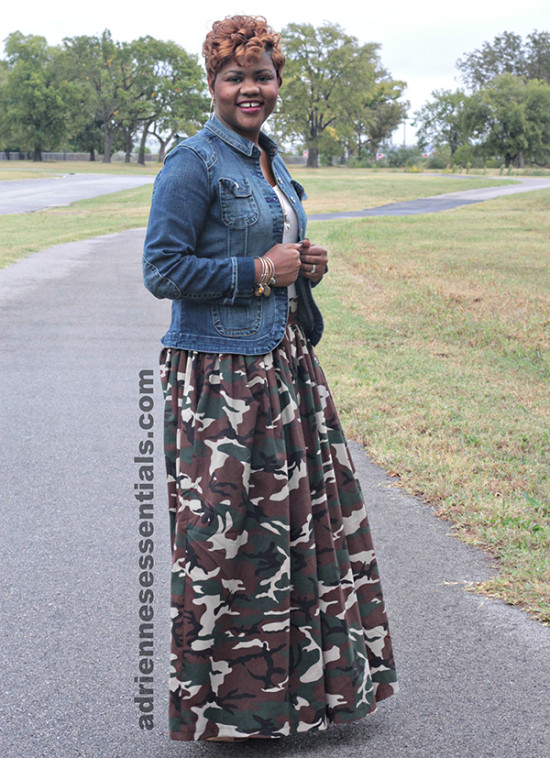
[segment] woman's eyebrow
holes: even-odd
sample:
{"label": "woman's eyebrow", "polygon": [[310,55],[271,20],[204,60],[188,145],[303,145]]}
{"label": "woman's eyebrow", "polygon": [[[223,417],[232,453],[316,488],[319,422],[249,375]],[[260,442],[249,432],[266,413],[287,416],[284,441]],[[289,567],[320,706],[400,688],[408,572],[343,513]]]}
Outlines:
{"label": "woman's eyebrow", "polygon": [[[225,72],[225,74],[241,74],[243,73],[243,69],[230,69]],[[271,69],[267,68],[260,68],[262,69],[257,69],[253,72],[254,74],[265,73],[271,72]]]}

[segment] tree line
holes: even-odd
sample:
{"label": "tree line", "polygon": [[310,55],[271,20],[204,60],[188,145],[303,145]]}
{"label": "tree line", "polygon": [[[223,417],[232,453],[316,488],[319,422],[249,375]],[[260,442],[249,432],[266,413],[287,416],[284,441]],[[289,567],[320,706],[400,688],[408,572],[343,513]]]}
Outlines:
{"label": "tree line", "polygon": [[[88,152],[92,161],[99,152],[108,163],[115,151],[122,151],[128,160],[137,147],[139,163],[144,163],[147,140],[157,139],[160,161],[169,147],[199,129],[208,117],[210,99],[203,69],[196,56],[188,53],[178,44],[145,36],[131,42],[117,42],[106,29],[101,35],[65,38],[60,45],[50,47],[44,37],[13,32],[5,41],[5,57],[0,62],[0,150],[30,154],[39,161],[43,151]],[[379,44],[362,44],[336,24],[290,24],[282,31],[287,60],[283,75],[280,103],[268,126],[283,147],[291,144],[307,151],[307,164],[372,160],[407,116],[409,103],[402,99],[407,83],[394,79],[381,62]],[[463,88],[433,91],[432,98],[414,116],[420,148],[436,148],[452,165],[492,161],[496,165],[550,164],[550,33],[533,31],[524,41],[521,36],[507,31],[457,61]]]}
{"label": "tree line", "polygon": [[421,145],[431,145],[447,153],[450,163],[461,165],[492,162],[499,165],[523,167],[526,163],[542,166],[550,166],[550,32],[535,30],[524,39],[518,34],[506,32],[496,36],[492,43],[485,42],[481,48],[463,56],[456,64],[464,87],[453,90],[437,90],[432,93],[432,99],[416,112],[414,122],[418,129],[417,134]]}
{"label": "tree line", "polygon": [[193,132],[207,108],[202,71],[195,58],[175,43],[143,37],[129,43],[114,41],[107,29],[101,36],[80,36],[64,39],[62,45],[50,47],[44,37],[16,32],[9,35],[5,43],[5,58],[0,69],[0,137],[4,151],[32,152],[35,160],[41,160],[43,150],[87,151],[93,161],[96,152],[102,152],[104,162],[109,162],[114,151],[123,150],[129,162],[135,143],[139,139],[139,161],[144,162],[146,138],[151,134],[158,139],[161,154],[179,129],[183,134]]}
{"label": "tree line", "polygon": [[[0,62],[0,148],[6,152],[30,152],[35,160],[41,160],[42,152],[59,150],[89,153],[91,161],[100,152],[107,163],[115,151],[124,151],[127,161],[137,145],[139,162],[144,164],[147,138],[156,137],[161,161],[169,145],[183,137],[192,135],[206,120],[211,103],[204,73],[196,57],[175,43],[146,36],[130,42],[118,42],[107,29],[100,35],[65,38],[61,45],[49,46],[45,37],[12,32],[5,41],[5,57]],[[308,152],[308,165],[318,166],[319,155],[374,153],[404,118],[408,104],[400,101],[406,83],[393,80],[381,63],[378,44],[360,45],[356,38],[345,33],[338,25],[327,23],[317,29],[308,24],[290,24],[283,32],[287,62],[284,72],[281,107],[271,121],[271,129],[287,143],[296,139]]]}

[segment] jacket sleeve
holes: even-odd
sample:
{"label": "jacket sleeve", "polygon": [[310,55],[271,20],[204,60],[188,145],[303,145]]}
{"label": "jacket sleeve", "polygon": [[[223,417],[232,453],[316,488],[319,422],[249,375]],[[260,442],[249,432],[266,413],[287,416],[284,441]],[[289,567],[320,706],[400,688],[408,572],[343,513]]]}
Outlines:
{"label": "jacket sleeve", "polygon": [[180,148],[170,153],[154,184],[152,202],[144,248],[143,273],[145,286],[158,298],[204,300],[217,300],[225,304],[247,304],[253,295],[254,283],[254,260],[249,257],[210,258],[196,256],[197,243],[209,213],[211,204],[210,186],[206,164],[192,149]]}

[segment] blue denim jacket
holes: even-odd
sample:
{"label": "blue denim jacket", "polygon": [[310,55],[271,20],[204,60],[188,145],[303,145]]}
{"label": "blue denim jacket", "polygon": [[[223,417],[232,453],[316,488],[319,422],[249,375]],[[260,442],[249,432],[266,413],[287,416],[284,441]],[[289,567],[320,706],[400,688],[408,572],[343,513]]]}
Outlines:
{"label": "blue denim jacket", "polygon": [[[191,350],[255,355],[270,352],[283,339],[288,313],[287,287],[273,287],[269,297],[254,295],[254,257],[263,256],[274,244],[282,242],[284,219],[282,208],[275,192],[264,177],[260,164],[261,151],[255,144],[227,127],[213,116],[200,132],[181,143],[169,153],[155,182],[144,251],[143,268],[145,285],[156,297],[173,299],[171,325],[161,342],[166,346]],[[300,240],[305,237],[306,217],[300,200],[304,195],[302,187],[292,179],[273,141],[261,133],[260,145],[269,152],[276,181],[297,210]],[[321,314],[313,299],[309,280],[299,276],[296,284],[299,297],[299,318],[311,342],[316,345],[322,335],[323,325]]]}

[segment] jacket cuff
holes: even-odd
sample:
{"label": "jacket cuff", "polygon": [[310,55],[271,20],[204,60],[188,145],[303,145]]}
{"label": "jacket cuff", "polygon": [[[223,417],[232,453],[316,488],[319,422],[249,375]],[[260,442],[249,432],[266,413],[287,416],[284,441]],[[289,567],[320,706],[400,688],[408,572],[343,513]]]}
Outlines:
{"label": "jacket cuff", "polygon": [[236,278],[232,303],[238,305],[247,305],[253,295],[255,274],[255,269],[254,258],[246,257],[233,257],[234,271]]}

